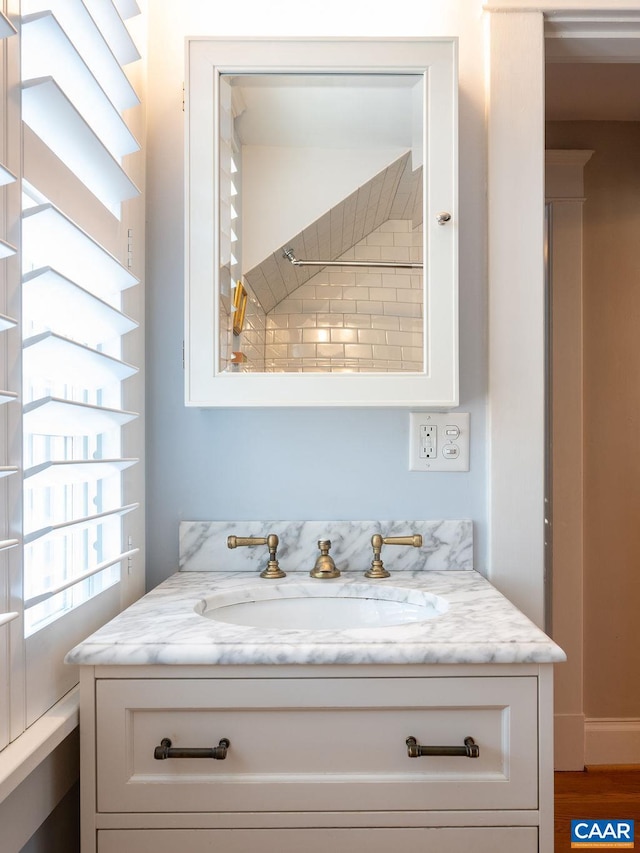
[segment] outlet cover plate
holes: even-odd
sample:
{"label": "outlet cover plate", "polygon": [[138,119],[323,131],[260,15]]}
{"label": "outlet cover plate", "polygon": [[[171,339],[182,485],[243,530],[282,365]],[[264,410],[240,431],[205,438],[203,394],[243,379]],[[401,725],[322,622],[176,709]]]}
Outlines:
{"label": "outlet cover plate", "polygon": [[[410,441],[409,470],[427,472],[462,472],[469,471],[469,413],[410,412]],[[429,427],[435,428],[435,455],[433,451],[433,430],[424,429]],[[428,432],[429,449],[425,453],[425,436]]]}

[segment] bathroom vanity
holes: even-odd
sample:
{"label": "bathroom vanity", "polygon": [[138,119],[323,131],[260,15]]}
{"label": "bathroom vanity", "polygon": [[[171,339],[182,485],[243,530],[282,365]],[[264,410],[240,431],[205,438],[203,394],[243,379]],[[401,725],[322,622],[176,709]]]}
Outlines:
{"label": "bathroom vanity", "polygon": [[[334,850],[411,853],[415,851],[549,853],[553,850],[552,663],[565,659],[561,650],[474,570],[425,571],[423,567],[374,582],[351,570],[332,580],[310,580],[308,572],[289,572],[281,581],[262,580],[251,572],[179,571],[71,652],[67,661],[81,665],[82,853],[199,853],[212,850],[229,853],[260,849],[314,853]],[[340,600],[377,601],[418,609],[427,600],[437,605],[428,616],[395,624],[305,629],[252,626],[252,602],[278,602],[316,599],[329,615]],[[236,603],[249,605],[242,625],[218,620],[214,609]]]}

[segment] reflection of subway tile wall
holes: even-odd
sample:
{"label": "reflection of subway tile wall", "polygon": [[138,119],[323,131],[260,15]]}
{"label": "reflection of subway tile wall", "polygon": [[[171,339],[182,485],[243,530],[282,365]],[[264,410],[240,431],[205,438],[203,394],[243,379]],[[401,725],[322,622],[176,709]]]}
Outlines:
{"label": "reflection of subway tile wall", "polygon": [[[247,360],[234,369],[246,372],[314,372],[411,371],[422,370],[423,324],[422,270],[363,267],[331,267],[322,270],[280,302],[266,316],[246,280],[248,296],[244,330],[241,336],[233,336],[233,350],[242,352]],[[345,260],[422,261],[422,228],[413,229],[411,220],[388,220],[339,258]]]}
{"label": "reflection of subway tile wall", "polygon": [[[360,371],[413,371],[422,369],[422,298],[422,271],[408,269],[331,267],[322,270],[272,309],[266,317],[265,368],[267,372]],[[422,230],[413,230],[411,220],[388,220],[339,258],[346,260],[422,261]]]}

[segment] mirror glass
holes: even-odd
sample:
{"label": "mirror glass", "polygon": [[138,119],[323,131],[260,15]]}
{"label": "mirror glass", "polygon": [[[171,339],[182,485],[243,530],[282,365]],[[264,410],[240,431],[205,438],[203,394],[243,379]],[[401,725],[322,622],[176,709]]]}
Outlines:
{"label": "mirror glass", "polygon": [[219,79],[217,151],[218,211],[218,371],[246,373],[414,373],[424,371],[424,333],[425,291],[423,272],[424,238],[425,86],[424,73],[220,73]]}

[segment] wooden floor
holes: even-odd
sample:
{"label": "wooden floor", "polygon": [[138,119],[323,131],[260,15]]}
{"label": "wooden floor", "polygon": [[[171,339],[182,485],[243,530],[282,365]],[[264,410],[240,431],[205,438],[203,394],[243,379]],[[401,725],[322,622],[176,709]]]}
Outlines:
{"label": "wooden floor", "polygon": [[555,772],[555,853],[564,853],[571,850],[570,839],[570,830],[571,820],[580,818],[599,819],[614,818],[635,820],[635,849],[640,852],[640,766],[618,767],[605,767],[598,766],[588,768],[583,772]]}

